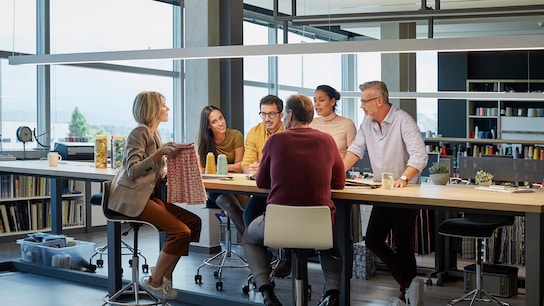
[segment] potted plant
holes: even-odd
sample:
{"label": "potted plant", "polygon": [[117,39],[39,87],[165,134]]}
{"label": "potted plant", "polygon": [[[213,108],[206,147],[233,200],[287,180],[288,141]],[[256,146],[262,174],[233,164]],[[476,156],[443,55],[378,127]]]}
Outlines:
{"label": "potted plant", "polygon": [[434,162],[429,168],[429,170],[430,178],[433,184],[438,185],[446,185],[449,181],[450,176],[449,171],[449,170],[445,165],[438,162]]}
{"label": "potted plant", "polygon": [[494,175],[491,173],[487,172],[483,170],[479,170],[476,172],[475,179],[475,180],[478,185],[489,186],[492,184],[492,179],[493,181]]}

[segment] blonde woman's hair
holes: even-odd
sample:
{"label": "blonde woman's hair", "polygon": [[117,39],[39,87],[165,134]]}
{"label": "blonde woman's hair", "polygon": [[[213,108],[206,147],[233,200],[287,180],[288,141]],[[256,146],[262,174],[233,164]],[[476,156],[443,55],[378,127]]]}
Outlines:
{"label": "blonde woman's hair", "polygon": [[154,91],[142,91],[135,97],[133,105],[133,116],[137,123],[148,125],[155,123],[159,118],[161,107],[162,99],[166,98],[161,93]]}

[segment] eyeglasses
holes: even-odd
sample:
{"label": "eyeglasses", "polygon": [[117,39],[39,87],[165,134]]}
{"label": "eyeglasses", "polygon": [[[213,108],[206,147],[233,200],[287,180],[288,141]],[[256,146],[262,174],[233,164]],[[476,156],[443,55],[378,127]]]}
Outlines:
{"label": "eyeglasses", "polygon": [[376,98],[372,98],[367,100],[361,100],[362,105],[363,104],[367,104],[374,100],[381,98],[382,97],[374,97]]}
{"label": "eyeglasses", "polygon": [[278,114],[280,114],[280,112],[268,112],[270,113],[263,112],[259,112],[259,116],[263,119],[266,119],[267,115],[270,119],[274,119],[277,115]]}

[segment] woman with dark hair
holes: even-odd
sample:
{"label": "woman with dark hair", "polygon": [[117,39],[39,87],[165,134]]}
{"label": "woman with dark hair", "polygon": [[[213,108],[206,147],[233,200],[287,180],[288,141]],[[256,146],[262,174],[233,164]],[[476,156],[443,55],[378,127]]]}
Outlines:
{"label": "woman with dark hair", "polygon": [[318,85],[314,92],[314,107],[315,111],[319,117],[314,118],[310,126],[311,127],[330,134],[334,138],[341,156],[344,157],[349,146],[354,141],[356,134],[356,127],[354,123],[351,119],[337,115],[336,111],[337,103],[341,97],[340,93],[335,89],[328,85]]}
{"label": "woman with dark hair", "polygon": [[[198,142],[198,151],[201,168],[204,168],[206,164],[206,157],[209,152],[213,153],[215,158],[220,154],[225,154],[227,159],[228,167],[228,172],[239,173],[243,172],[241,165],[244,152],[243,134],[237,130],[227,128],[226,121],[219,108],[209,105],[203,108],[201,112],[200,124]],[[215,204],[226,212],[233,222],[239,234],[242,235],[245,229],[243,218],[243,210],[248,200],[248,196],[240,194],[232,194],[208,193],[209,201],[215,202]]]}

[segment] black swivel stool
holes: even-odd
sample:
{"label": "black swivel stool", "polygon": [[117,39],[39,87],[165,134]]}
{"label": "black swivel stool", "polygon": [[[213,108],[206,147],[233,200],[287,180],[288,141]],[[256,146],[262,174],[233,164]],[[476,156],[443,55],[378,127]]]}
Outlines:
{"label": "black swivel stool", "polygon": [[[164,300],[158,299],[148,292],[139,286],[139,270],[138,266],[140,253],[138,249],[138,235],[140,227],[146,224],[149,225],[158,230],[155,226],[143,220],[133,217],[129,217],[109,209],[108,208],[108,198],[111,185],[111,181],[107,181],[102,183],[101,203],[104,215],[109,221],[116,222],[128,223],[133,233],[132,261],[131,263],[132,277],[130,282],[114,294],[110,295],[106,295],[103,299],[104,303],[103,305],[118,305],[133,306],[137,305],[141,306],[162,305],[170,305]],[[95,202],[99,196],[98,194],[93,196]]]}
{"label": "black swivel stool", "polygon": [[[95,269],[97,267],[102,268],[104,265],[104,261],[103,256],[107,255],[108,247],[107,243],[104,245],[102,245],[95,248],[95,253],[89,258],[89,263],[92,264],[94,257],[98,255],[99,257],[96,261]],[[121,255],[132,255],[135,251],[134,247],[133,247],[123,240],[121,240]],[[102,192],[91,195],[90,204],[94,206],[101,206],[102,202],[103,192]],[[147,259],[140,250],[136,249],[140,257],[144,260],[144,264],[142,264],[142,272],[147,274],[149,270],[149,266],[147,263]],[[129,227],[128,229],[122,232],[122,236],[127,236],[130,231],[133,227]],[[132,257],[129,261],[129,265],[132,266]]]}
{"label": "black swivel stool", "polygon": [[476,287],[475,289],[459,298],[451,300],[448,305],[453,305],[463,301],[470,301],[470,306],[477,302],[490,302],[497,305],[508,306],[509,304],[501,301],[494,297],[483,289],[483,264],[481,250],[483,240],[491,237],[496,229],[502,227],[512,225],[516,217],[512,216],[486,215],[465,213],[463,218],[453,218],[443,221],[440,225],[438,230],[439,234],[452,237],[471,238],[476,239],[476,263],[475,267]]}

